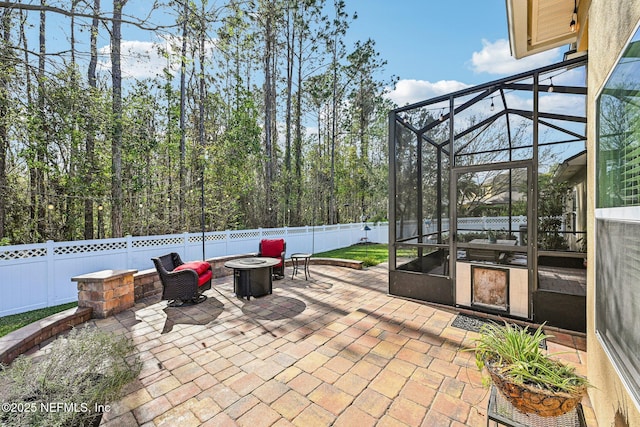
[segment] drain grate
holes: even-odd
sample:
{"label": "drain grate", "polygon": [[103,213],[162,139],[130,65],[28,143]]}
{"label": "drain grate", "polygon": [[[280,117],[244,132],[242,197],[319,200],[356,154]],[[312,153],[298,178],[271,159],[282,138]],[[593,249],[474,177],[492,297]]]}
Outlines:
{"label": "drain grate", "polygon": [[479,332],[482,325],[489,323],[498,323],[489,319],[471,316],[463,314],[458,314],[454,320],[452,326],[457,328],[475,332]]}
{"label": "drain grate", "polygon": [[[458,314],[452,323],[452,326],[461,329],[474,332],[479,332],[482,325],[489,323],[497,323],[502,324],[502,322],[498,322],[494,320],[462,314]],[[547,349],[546,340],[544,340],[540,344],[541,349]],[[529,332],[532,332],[529,328]]]}

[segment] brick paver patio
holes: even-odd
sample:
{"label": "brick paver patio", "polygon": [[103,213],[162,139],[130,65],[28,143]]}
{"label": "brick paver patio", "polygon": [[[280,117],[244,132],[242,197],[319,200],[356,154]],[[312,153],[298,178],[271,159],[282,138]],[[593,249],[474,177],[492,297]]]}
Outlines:
{"label": "brick paver patio", "polygon": [[[310,280],[285,278],[274,282],[274,294],[246,301],[234,297],[231,277],[216,280],[207,301],[197,306],[168,308],[165,301],[148,301],[108,319],[91,321],[99,328],[129,334],[135,342],[144,365],[138,380],[128,386],[125,397],[112,405],[111,411],[103,417],[102,426],[288,426],[485,426],[488,395],[473,361],[473,353],[459,351],[472,345],[475,333],[450,326],[456,313],[387,295],[388,275],[386,264],[360,271],[332,266],[312,266]],[[563,357],[586,374],[586,352],[550,342],[550,351],[567,351]],[[584,404],[589,426],[597,425],[587,399]],[[583,346],[584,339],[556,334],[567,342]]]}

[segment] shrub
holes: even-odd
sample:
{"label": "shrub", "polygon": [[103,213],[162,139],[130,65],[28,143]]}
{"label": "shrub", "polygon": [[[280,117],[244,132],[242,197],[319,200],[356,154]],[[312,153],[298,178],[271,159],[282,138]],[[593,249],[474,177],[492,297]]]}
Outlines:
{"label": "shrub", "polygon": [[76,426],[91,425],[96,415],[96,409],[118,399],[124,386],[138,376],[141,368],[141,362],[137,356],[132,356],[135,347],[127,337],[101,331],[92,327],[85,327],[80,329],[74,329],[65,337],[59,337],[52,345],[51,351],[38,360],[31,357],[21,356],[0,372],[0,400],[3,404],[3,410],[0,414],[0,426]]}
{"label": "shrub", "polygon": [[366,267],[374,266],[379,264],[379,262],[375,257],[367,256],[369,257],[364,257],[362,261],[363,261],[363,266]]}

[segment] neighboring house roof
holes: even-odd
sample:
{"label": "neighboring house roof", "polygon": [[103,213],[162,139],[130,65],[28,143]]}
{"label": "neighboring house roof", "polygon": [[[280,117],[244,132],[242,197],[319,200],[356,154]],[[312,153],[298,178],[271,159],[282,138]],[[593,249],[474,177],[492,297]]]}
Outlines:
{"label": "neighboring house roof", "polygon": [[554,180],[558,182],[568,182],[573,184],[585,180],[584,171],[586,171],[587,163],[587,152],[585,150],[577,154],[564,160],[558,167],[554,175]]}
{"label": "neighboring house roof", "polygon": [[[506,5],[511,55],[518,59],[564,45],[577,43],[577,51],[586,51],[586,36],[584,43],[580,43],[587,26],[587,18],[586,13],[590,0],[506,0]],[[576,21],[572,31],[569,23]],[[574,16],[574,7],[578,13]]]}
{"label": "neighboring house roof", "polygon": [[[526,200],[526,192],[519,191],[524,184],[526,187],[527,177],[527,171],[523,169],[513,169],[511,172],[511,178],[513,187],[511,192],[509,192],[509,180],[510,176],[509,172],[503,172],[497,175],[490,180],[483,186],[489,197],[483,200],[483,203],[489,205],[508,205],[510,198],[512,202]],[[491,195],[491,193],[497,190],[497,193]]]}
{"label": "neighboring house roof", "polygon": [[500,193],[489,198],[483,201],[484,204],[489,205],[504,205],[508,204],[510,199],[513,202],[519,201],[526,200],[526,194],[521,192],[515,191],[511,191],[511,197],[509,197],[509,191],[504,192]]}

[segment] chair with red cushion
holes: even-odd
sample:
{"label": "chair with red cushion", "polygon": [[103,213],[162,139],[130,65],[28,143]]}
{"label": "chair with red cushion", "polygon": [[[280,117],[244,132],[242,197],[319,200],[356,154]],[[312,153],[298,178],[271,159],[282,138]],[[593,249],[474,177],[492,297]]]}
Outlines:
{"label": "chair with red cushion", "polygon": [[273,273],[275,278],[280,279],[284,277],[286,243],[284,239],[264,239],[260,241],[258,255],[260,257],[265,257],[278,258],[280,262],[273,267]]}
{"label": "chair with red cushion", "polygon": [[204,302],[207,298],[202,292],[211,289],[212,270],[210,264],[205,261],[195,261],[184,263],[176,252],[154,258],[152,258],[161,280],[163,287],[162,300],[170,300],[169,306],[180,306],[186,302],[195,303],[199,303]]}

